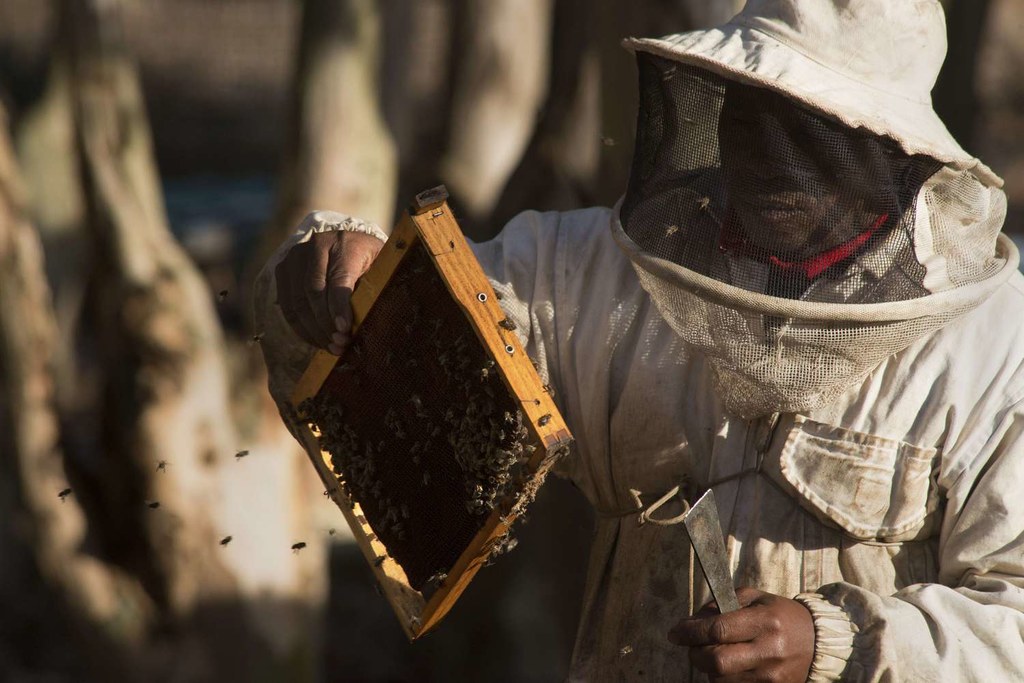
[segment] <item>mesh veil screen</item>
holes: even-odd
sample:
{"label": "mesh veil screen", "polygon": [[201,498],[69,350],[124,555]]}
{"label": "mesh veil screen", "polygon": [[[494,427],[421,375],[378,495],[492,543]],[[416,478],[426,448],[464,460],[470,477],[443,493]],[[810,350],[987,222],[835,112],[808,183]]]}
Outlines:
{"label": "mesh veil screen", "polygon": [[[984,186],[972,173],[945,166],[925,156],[907,156],[892,140],[845,127],[771,91],[728,80],[704,70],[641,52],[637,54],[640,77],[640,104],[636,150],[629,187],[618,214],[621,221],[641,283],[673,330],[710,363],[717,392],[730,413],[747,419],[775,412],[802,412],[829,403],[863,380],[879,363],[972,309],[999,283],[1007,259],[996,251],[996,240],[1006,209],[1001,191]],[[870,316],[844,318],[841,309],[848,304],[869,304]],[[714,288],[693,278],[693,272],[737,289]],[[800,312],[784,319],[766,309]]]}
{"label": "mesh veil screen", "polygon": [[639,52],[640,98],[637,143],[629,188],[620,213],[625,232],[647,252],[723,282],[757,293],[815,302],[864,303],[899,301],[925,296],[925,269],[917,260],[914,247],[915,203],[922,184],[942,166],[928,157],[906,155],[890,140],[850,129],[800,107],[778,93],[721,78],[707,71]]}

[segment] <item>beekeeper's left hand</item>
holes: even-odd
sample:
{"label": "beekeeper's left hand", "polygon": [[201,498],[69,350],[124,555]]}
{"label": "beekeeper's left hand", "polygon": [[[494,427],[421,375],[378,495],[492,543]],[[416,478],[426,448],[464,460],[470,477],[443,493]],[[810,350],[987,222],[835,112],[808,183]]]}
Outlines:
{"label": "beekeeper's left hand", "polygon": [[708,603],[694,616],[682,620],[669,633],[670,642],[690,648],[690,662],[697,669],[709,675],[712,680],[724,683],[764,681],[775,683],[804,683],[807,679],[814,652],[815,634],[812,616],[806,607],[797,601],[751,588],[739,588],[736,594],[742,609],[719,615],[714,603]]}

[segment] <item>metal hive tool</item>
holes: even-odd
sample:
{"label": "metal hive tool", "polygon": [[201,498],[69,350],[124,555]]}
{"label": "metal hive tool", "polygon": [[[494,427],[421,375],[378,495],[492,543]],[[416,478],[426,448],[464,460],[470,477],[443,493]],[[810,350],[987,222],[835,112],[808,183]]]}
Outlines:
{"label": "metal hive tool", "polygon": [[298,384],[292,399],[306,447],[330,495],[345,515],[369,564],[410,639],[418,638],[437,625],[485,561],[508,544],[510,525],[531,500],[554,461],[568,451],[571,437],[549,394],[524,350],[446,203],[447,193],[442,186],[419,195],[353,294],[354,339],[342,358],[318,351]]}

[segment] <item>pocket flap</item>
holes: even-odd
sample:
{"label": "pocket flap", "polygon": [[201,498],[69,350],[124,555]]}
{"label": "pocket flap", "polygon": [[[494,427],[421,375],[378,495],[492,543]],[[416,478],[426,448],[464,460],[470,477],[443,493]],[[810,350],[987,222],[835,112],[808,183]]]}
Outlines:
{"label": "pocket flap", "polygon": [[782,475],[812,507],[857,539],[892,538],[922,526],[926,516],[935,508],[930,477],[938,455],[937,449],[920,447],[901,441],[836,427],[813,421],[802,416],[794,416],[794,424],[781,449],[779,462]]}

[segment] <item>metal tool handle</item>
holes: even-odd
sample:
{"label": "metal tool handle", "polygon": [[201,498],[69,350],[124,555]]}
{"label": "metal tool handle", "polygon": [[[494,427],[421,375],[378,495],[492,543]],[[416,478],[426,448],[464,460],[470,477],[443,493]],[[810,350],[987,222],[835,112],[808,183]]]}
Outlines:
{"label": "metal tool handle", "polygon": [[710,488],[690,509],[684,518],[684,522],[697,558],[710,590],[722,614],[740,609],[732,579],[717,507],[713,492]]}

